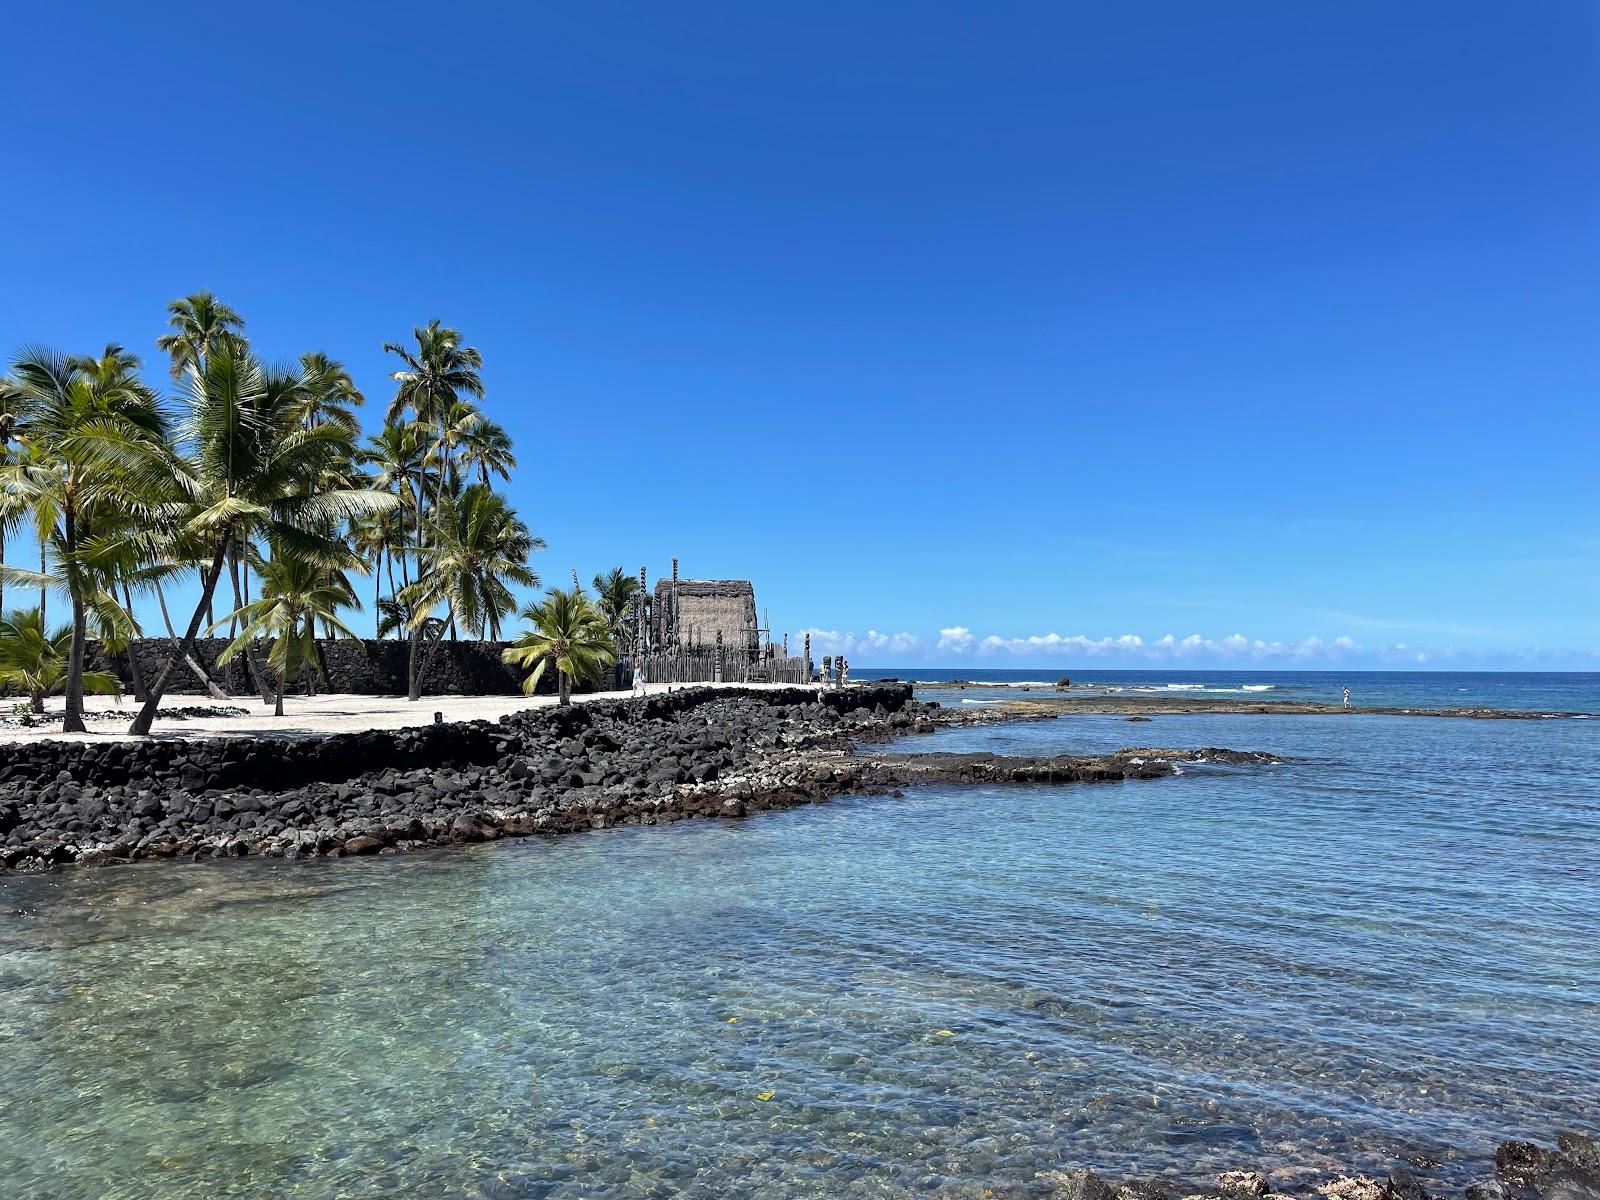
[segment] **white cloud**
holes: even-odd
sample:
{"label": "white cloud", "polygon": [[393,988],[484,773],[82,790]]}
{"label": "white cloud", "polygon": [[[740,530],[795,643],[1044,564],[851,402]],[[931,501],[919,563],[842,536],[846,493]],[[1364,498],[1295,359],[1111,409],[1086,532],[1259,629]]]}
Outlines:
{"label": "white cloud", "polygon": [[[791,653],[800,653],[806,635],[810,634],[813,657],[830,656],[841,654],[851,657],[862,655],[886,655],[921,658],[926,654],[927,646],[923,639],[913,634],[904,632],[889,634],[870,629],[862,636],[850,631],[829,630],[810,628],[790,637]],[[874,658],[869,665],[893,665],[893,660]]]}
{"label": "white cloud", "polygon": [[964,652],[971,647],[973,640],[970,630],[960,625],[947,628],[942,628],[939,632],[937,648],[942,651]]}
{"label": "white cloud", "polygon": [[908,632],[886,633],[871,628],[864,633],[814,628],[790,637],[791,651],[799,654],[805,632],[811,634],[813,658],[844,653],[862,666],[889,667],[924,665],[1048,666],[1053,664],[1116,667],[1187,665],[1196,669],[1260,666],[1290,669],[1348,666],[1415,668],[1420,665],[1460,667],[1562,665],[1588,667],[1600,660],[1600,651],[1477,651],[1448,646],[1425,647],[1405,642],[1366,644],[1344,633],[1328,639],[1314,634],[1295,640],[1251,638],[1237,631],[1218,637],[1196,632],[1181,636],[1169,632],[1153,638],[1133,632],[1096,636],[1051,632],[1018,636],[982,634],[965,625],[953,624],[939,628],[936,639]]}

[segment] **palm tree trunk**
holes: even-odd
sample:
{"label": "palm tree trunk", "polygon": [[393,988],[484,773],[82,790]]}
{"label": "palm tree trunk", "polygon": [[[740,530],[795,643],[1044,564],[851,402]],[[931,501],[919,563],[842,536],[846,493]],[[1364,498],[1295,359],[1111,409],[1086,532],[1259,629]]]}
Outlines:
{"label": "palm tree trunk", "polygon": [[231,530],[227,530],[219,542],[212,563],[203,578],[203,592],[191,618],[177,653],[171,656],[151,688],[146,700],[127,731],[130,736],[148,736],[169,676],[184,654],[192,655],[196,637],[224,566],[227,548],[232,535]]}
{"label": "palm tree trunk", "polygon": [[[47,587],[41,583],[40,590],[40,603],[41,627],[48,629],[46,618],[47,614]],[[47,571],[46,547],[46,538],[41,536],[39,544],[39,568],[41,575]]]}
{"label": "palm tree trunk", "polygon": [[229,572],[236,604],[235,613],[229,617],[229,639],[236,637],[242,619],[238,614],[238,609],[242,607],[242,592],[240,580],[240,556],[237,546],[232,546],[229,553]]}
{"label": "palm tree trunk", "polygon": [[[421,697],[421,677],[422,657],[421,653],[422,633],[422,626],[419,620],[412,629],[408,660],[408,701],[418,701]],[[419,553],[419,574],[421,569],[420,552],[423,546],[423,514],[421,490],[419,487],[417,500],[415,528],[416,546]]]}
{"label": "palm tree trunk", "polygon": [[[272,702],[272,689],[266,674],[262,669],[256,644],[253,639],[246,643],[245,653],[247,669],[264,705]],[[243,593],[239,568],[240,555],[236,543],[231,542],[229,549],[230,568],[236,611],[242,610],[246,602]],[[230,633],[234,624],[230,620]]]}
{"label": "palm tree trunk", "polygon": [[559,686],[559,705],[564,706],[571,705],[571,681],[567,672],[558,668]]}
{"label": "palm tree trunk", "polygon": [[76,559],[76,516],[69,491],[63,514],[65,548],[68,567],[68,580],[72,613],[72,635],[65,686],[63,733],[88,732],[83,719],[83,677],[87,635],[87,613],[81,590]]}
{"label": "palm tree trunk", "polygon": [[183,652],[172,624],[160,580],[155,580],[155,589],[164,624],[167,630],[169,642],[175,652],[181,653],[184,662],[196,676],[212,699],[225,700],[230,698],[229,694],[217,685],[192,653]]}
{"label": "palm tree trunk", "polygon": [[[146,697],[142,671],[133,644],[133,639],[130,638],[126,651],[128,659],[130,680],[133,688],[135,701],[142,703]],[[128,585],[125,581],[122,586],[124,603],[131,619],[133,611],[131,591]]]}
{"label": "palm tree trunk", "polygon": [[422,629],[419,623],[410,632],[410,641],[408,655],[408,701],[418,701],[421,697],[421,655]]}
{"label": "palm tree trunk", "polygon": [[284,716],[284,699],[285,687],[283,679],[279,679],[275,693],[276,699],[275,704],[274,715],[278,717]]}

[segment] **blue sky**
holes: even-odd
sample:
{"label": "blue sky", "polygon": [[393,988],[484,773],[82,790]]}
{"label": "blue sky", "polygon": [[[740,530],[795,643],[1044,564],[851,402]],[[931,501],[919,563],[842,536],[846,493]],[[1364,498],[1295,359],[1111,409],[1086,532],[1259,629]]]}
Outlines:
{"label": "blue sky", "polygon": [[752,578],[778,629],[829,631],[861,666],[912,664],[1595,666],[1600,650],[1600,548],[1594,465],[1600,421],[1600,9],[1582,2],[1451,3],[1197,4],[346,6],[27,5],[10,14],[0,105],[9,181],[0,191],[0,349],[40,342],[83,352],[117,340],[153,357],[167,299],[205,286],[237,306],[270,357],[319,347],[347,361],[374,402],[390,395],[382,343],[437,315],[485,352],[488,409],[514,432],[522,462],[512,496],[549,545],[538,565],[550,583],[612,565]]}

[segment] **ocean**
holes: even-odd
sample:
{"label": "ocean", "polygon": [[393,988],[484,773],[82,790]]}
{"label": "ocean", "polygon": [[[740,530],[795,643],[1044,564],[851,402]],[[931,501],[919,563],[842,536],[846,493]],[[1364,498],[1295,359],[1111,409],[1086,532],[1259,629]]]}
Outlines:
{"label": "ocean", "polygon": [[[1107,715],[957,729],[906,739],[906,749],[1049,753],[1156,744],[1278,750],[1290,761],[1270,767],[1193,766],[1183,778],[1101,785],[915,788],[902,797],[860,797],[733,822],[697,822],[352,861],[244,861],[0,876],[0,1195],[218,1197],[1039,1196],[1038,1172],[1083,1166],[1197,1182],[1229,1167],[1267,1168],[1304,1194],[1309,1175],[1407,1164],[1440,1188],[1486,1177],[1497,1140],[1600,1128],[1600,721],[1196,714],[1134,724]],[[1384,683],[1412,703],[1497,689],[1507,707],[1595,710],[1595,695],[1569,677],[1435,676]],[[1155,682],[1220,685],[1213,673],[1167,673]],[[1322,687],[1256,673],[1254,683]]]}
{"label": "ocean", "polygon": [[967,689],[930,689],[929,698],[949,702],[1014,698],[1052,691],[1058,679],[1069,678],[1076,689],[1099,691],[1107,695],[1155,695],[1341,703],[1343,687],[1350,687],[1352,707],[1483,708],[1592,714],[1600,712],[1600,672],[1465,672],[1112,670],[893,668],[852,668],[852,679],[896,678],[931,683],[970,681],[978,686]]}

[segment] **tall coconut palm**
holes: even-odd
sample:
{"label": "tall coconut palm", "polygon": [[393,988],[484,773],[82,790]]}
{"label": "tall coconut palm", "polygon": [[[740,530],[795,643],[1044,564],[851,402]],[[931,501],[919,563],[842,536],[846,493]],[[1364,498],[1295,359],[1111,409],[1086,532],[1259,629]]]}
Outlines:
{"label": "tall coconut palm", "polygon": [[[461,334],[435,320],[425,326],[413,328],[415,351],[399,343],[385,343],[384,350],[401,358],[405,368],[391,374],[398,387],[384,418],[391,424],[408,411],[437,439],[442,420],[453,404],[468,397],[480,398],[485,394],[480,374],[483,358],[476,348],[462,345]],[[420,699],[420,681],[423,614],[414,614],[408,659],[408,697]],[[429,498],[428,486],[419,487],[414,514],[415,550],[419,555],[425,544],[424,511]],[[450,471],[448,451],[436,461],[432,490],[435,497],[443,493]]]}
{"label": "tall coconut palm", "polygon": [[537,588],[539,577],[526,563],[532,553],[544,547],[543,539],[531,534],[504,498],[481,484],[466,487],[459,496],[444,496],[430,523],[428,541],[418,552],[418,579],[399,595],[410,611],[412,623],[419,624],[444,604],[450,624],[457,621],[474,637],[499,638],[502,619],[515,609],[515,598],[506,584]]}
{"label": "tall coconut palm", "polygon": [[479,372],[483,364],[482,355],[476,348],[462,345],[459,331],[443,326],[436,318],[426,326],[414,328],[413,335],[417,344],[414,351],[399,343],[385,343],[384,350],[399,357],[405,365],[405,369],[393,372],[391,377],[399,385],[385,415],[385,422],[395,422],[408,408],[415,418],[430,426],[436,426],[440,417],[451,404],[467,396],[482,398],[484,391]]}
{"label": "tall coconut palm", "polygon": [[359,420],[353,410],[366,402],[346,367],[323,352],[304,353],[299,360],[303,384],[302,413],[308,427],[329,422],[340,424],[353,434],[359,432]]}
{"label": "tall coconut palm", "polygon": [[441,483],[441,491],[458,491],[460,483],[461,452],[485,419],[476,406],[467,400],[457,399],[441,407],[434,426],[427,460]]}
{"label": "tall coconut palm", "polygon": [[[65,692],[73,638],[71,626],[65,625],[47,633],[42,612],[38,607],[11,611],[0,620],[0,686],[28,695],[32,712],[43,714],[45,696]],[[84,671],[81,681],[83,691],[94,694],[119,695],[121,686],[115,676],[104,672]]]}
{"label": "tall coconut palm", "polygon": [[610,634],[600,613],[581,591],[552,589],[541,603],[528,606],[521,615],[532,627],[501,653],[503,661],[530,671],[523,684],[524,692],[533,693],[548,666],[554,662],[559,676],[559,704],[569,705],[572,682],[597,679],[605,666],[615,660]]}
{"label": "tall coconut palm", "polygon": [[191,367],[186,374],[186,419],[181,431],[181,452],[154,453],[121,437],[107,436],[96,442],[101,463],[137,483],[156,478],[170,479],[187,497],[172,519],[173,535],[194,538],[205,546],[200,597],[175,654],[164,665],[128,733],[147,735],[170,675],[185,653],[191,654],[231,546],[265,540],[283,552],[329,569],[352,569],[360,560],[344,542],[321,531],[351,518],[394,506],[396,498],[364,486],[319,490],[316,483],[349,462],[354,450],[349,430],[333,422],[306,429],[295,388],[272,376],[243,346],[226,343],[211,350],[203,370]]}
{"label": "tall coconut palm", "polygon": [[[7,377],[0,377],[0,562],[4,562],[7,534],[19,524],[26,507],[19,498],[6,491],[3,482],[5,468],[12,464],[12,444],[20,414],[22,397],[14,381]],[[0,576],[0,611],[4,611],[4,579]]]}
{"label": "tall coconut palm", "polygon": [[596,605],[612,637],[619,658],[627,647],[627,625],[639,587],[638,578],[619,567],[614,567],[608,572],[596,574],[592,581],[596,596]]}
{"label": "tall coconut palm", "polygon": [[480,418],[462,439],[459,450],[459,462],[462,469],[476,474],[478,482],[488,486],[492,475],[508,481],[510,472],[517,464],[509,434],[501,425],[487,418]]}
{"label": "tall coconut palm", "polygon": [[360,605],[346,575],[295,554],[275,556],[261,565],[262,595],[239,611],[241,631],[219,656],[218,663],[226,663],[260,637],[271,637],[267,660],[276,677],[275,715],[282,717],[286,682],[300,677],[308,667],[322,673],[316,651],[315,626],[318,621],[334,635],[352,639],[357,636],[337,616],[344,607],[359,610]]}
{"label": "tall coconut palm", "polygon": [[[181,379],[186,370],[193,370],[203,375],[211,354],[221,346],[241,351],[246,344],[243,318],[237,311],[206,290],[201,290],[170,302],[167,307],[170,332],[157,338],[156,346],[170,356],[170,373],[174,380]],[[240,549],[233,547],[228,552],[235,593],[239,592],[237,561]],[[211,621],[211,610],[207,609],[206,620]]]}
{"label": "tall coconut palm", "polygon": [[83,675],[91,609],[115,626],[122,623],[112,591],[114,571],[131,567],[130,552],[142,535],[138,526],[146,501],[119,471],[102,469],[94,447],[109,438],[147,454],[162,455],[167,447],[165,422],[154,394],[139,380],[137,358],[112,345],[97,358],[75,358],[44,349],[25,350],[13,365],[18,434],[29,443],[32,459],[5,467],[4,491],[28,503],[39,539],[49,552],[37,573],[3,566],[0,574],[58,588],[67,594],[72,611],[71,644],[65,679],[64,732],[83,732]]}
{"label": "tall coconut palm", "polygon": [[395,560],[399,560],[402,586],[410,583],[410,558],[403,552],[407,539],[406,525],[415,530],[424,482],[426,449],[422,427],[417,422],[403,421],[388,422],[377,432],[369,437],[366,447],[358,454],[357,462],[372,469],[372,486],[397,496],[398,508],[382,514],[390,539],[387,546],[389,595],[392,601],[400,592],[394,580]]}
{"label": "tall coconut palm", "polygon": [[171,332],[157,338],[157,347],[171,357],[171,377],[177,381],[190,368],[203,372],[211,351],[225,345],[240,347],[243,343],[244,321],[238,312],[208,291],[202,290],[169,303],[167,307]]}

